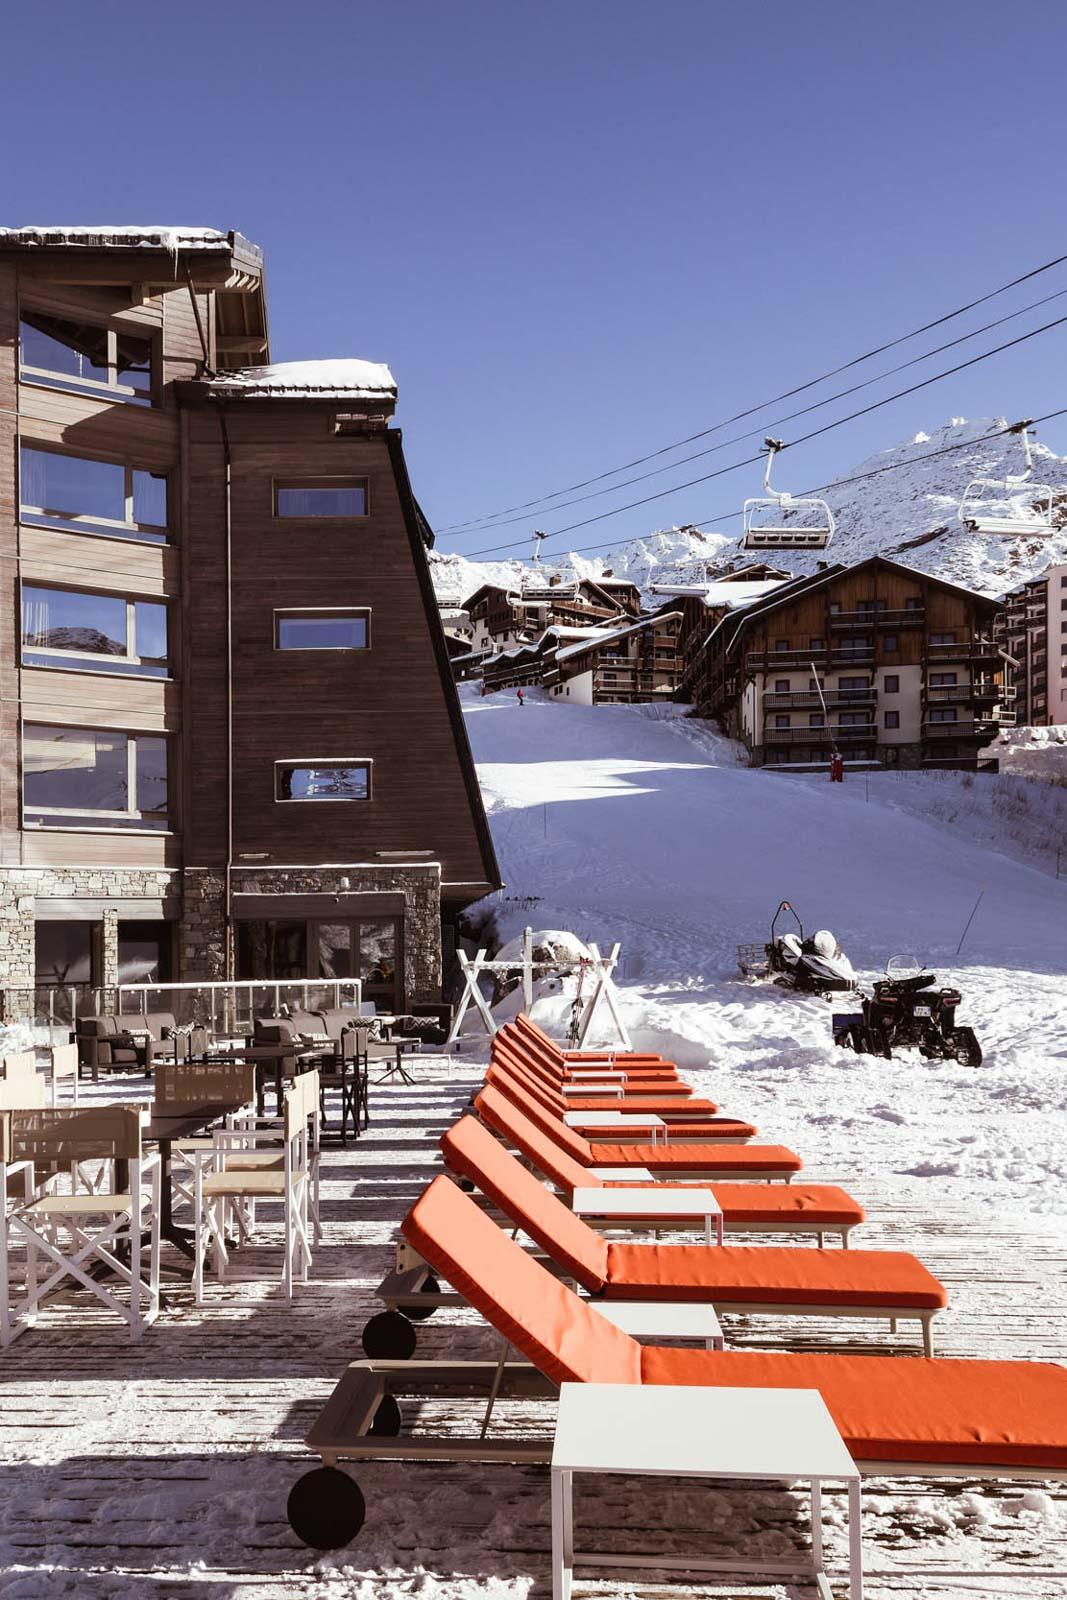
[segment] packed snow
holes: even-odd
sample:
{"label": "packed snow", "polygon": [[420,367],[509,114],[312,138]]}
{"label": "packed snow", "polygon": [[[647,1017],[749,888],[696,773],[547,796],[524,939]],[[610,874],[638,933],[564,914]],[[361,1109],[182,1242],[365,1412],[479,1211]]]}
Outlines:
{"label": "packed snow", "polygon": [[366,399],[396,398],[396,381],[387,365],[355,358],[294,361],[239,369],[218,374],[212,381],[215,387],[239,389],[248,394],[313,393],[319,396]]}
{"label": "packed snow", "polygon": [[[675,707],[566,707],[530,691],[522,708],[507,692],[482,698],[465,688],[467,721],[506,882],[495,912],[504,938],[532,919],[604,945],[621,940],[624,1013],[638,1048],[656,1049],[690,1067],[710,1066],[720,1102],[758,1122],[764,1135],[811,1150],[846,1178],[876,1168],[930,1184],[931,1209],[947,1186],[963,1194],[975,1188],[1002,1209],[1067,1215],[1067,999],[1067,861],[1058,881],[1034,795],[1036,827],[1021,827],[1009,855],[1001,847],[995,784],[976,774],[850,777],[842,786],[740,766],[736,747]],[[907,1056],[889,1063],[833,1047],[830,1003],[741,980],[735,962],[736,943],[763,941],[774,909],[786,897],[797,907],[809,931],[828,926],[868,984],[893,954],[915,955],[964,994],[957,1021],[974,1026],[986,1056],[979,1070]],[[970,795],[976,811],[959,816]]]}

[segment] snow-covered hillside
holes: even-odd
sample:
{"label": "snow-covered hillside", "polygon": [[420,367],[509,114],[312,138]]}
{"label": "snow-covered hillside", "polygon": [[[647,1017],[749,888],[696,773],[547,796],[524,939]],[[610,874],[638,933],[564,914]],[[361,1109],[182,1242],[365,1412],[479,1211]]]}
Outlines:
{"label": "snow-covered hillside", "polygon": [[[1044,538],[977,535],[962,528],[956,515],[965,486],[974,477],[1004,478],[1023,471],[1022,451],[1017,438],[996,433],[1005,426],[1005,418],[956,419],[928,433],[922,432],[843,471],[839,481],[821,490],[834,512],[838,531],[829,551],[767,552],[766,558],[797,574],[812,571],[821,558],[850,564],[877,553],[885,553],[919,569],[995,596],[1054,562],[1067,561],[1067,526]],[[609,569],[617,576],[631,577],[645,589],[652,582],[689,581],[742,556],[737,547],[741,517],[735,529],[703,533],[690,527],[664,530],[630,540],[601,557],[545,552],[543,567],[566,576],[595,576]],[[438,597],[459,601],[485,582],[515,584],[531,567],[519,560],[472,561],[444,550],[430,555]],[[1067,492],[1067,461],[1037,441],[1033,444],[1035,479]],[[794,478],[794,463],[787,453],[776,476],[796,494],[819,487]],[[736,479],[738,499],[758,489],[758,472],[749,480]],[[500,535],[501,542],[522,532],[515,527]],[[491,533],[479,543],[493,544]]]}
{"label": "snow-covered hillside", "polygon": [[[947,1185],[978,1185],[1002,1207],[1067,1213],[1066,1003],[1061,976],[1067,965],[1067,881],[993,850],[972,821],[956,828],[941,789],[931,785],[926,814],[922,792],[849,780],[842,786],[751,770],[733,763],[733,747],[711,735],[699,743],[677,708],[560,706],[533,692],[522,709],[509,697],[480,698],[464,690],[467,720],[507,888],[495,903],[502,935],[509,938],[528,922],[623,946],[622,997],[636,1043],[693,1066],[712,1063],[716,1097],[753,1117],[764,1136],[808,1149],[837,1174],[861,1180],[868,1169],[931,1182],[931,1206]],[[907,1056],[889,1063],[838,1051],[831,1041],[831,1007],[825,1002],[738,979],[734,944],[763,939],[772,911],[784,896],[795,902],[809,927],[833,928],[867,983],[893,953],[916,954],[964,993],[959,1020],[975,1027],[986,1055],[979,1070]],[[983,896],[959,957],[956,947],[979,894]]]}

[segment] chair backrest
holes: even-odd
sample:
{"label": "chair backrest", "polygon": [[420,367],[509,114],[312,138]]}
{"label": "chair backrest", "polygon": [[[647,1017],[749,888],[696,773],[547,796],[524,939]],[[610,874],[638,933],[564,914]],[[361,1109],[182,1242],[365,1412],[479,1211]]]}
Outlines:
{"label": "chair backrest", "polygon": [[36,1076],[36,1060],[35,1051],[12,1052],[2,1058],[2,1078],[10,1083],[26,1082]]}
{"label": "chair backrest", "polygon": [[496,1057],[487,1070],[487,1081],[508,1080],[519,1085],[547,1111],[558,1118],[562,1118],[568,1106],[563,1096],[508,1056],[501,1054]]}
{"label": "chair backrest", "polygon": [[309,1119],[317,1118],[320,1087],[320,1077],[317,1069],[296,1075],[285,1098],[284,1107],[284,1135],[287,1144],[306,1131]]}
{"label": "chair backrest", "polygon": [[272,1044],[285,1044],[298,1041],[298,1031],[290,1017],[271,1017],[267,1018],[257,1018],[255,1022],[255,1039],[257,1043]]}
{"label": "chair backrest", "polygon": [[1,1137],[7,1160],[27,1160],[46,1167],[64,1167],[74,1162],[99,1158],[110,1160],[139,1160],[141,1156],[141,1114],[136,1108],[112,1105],[90,1108],[43,1108],[6,1111],[0,1115],[6,1129]]}
{"label": "chair backrest", "polygon": [[56,1104],[60,1085],[65,1081],[70,1083],[73,1102],[77,1106],[79,1087],[79,1073],[78,1052],[76,1044],[69,1044],[51,1047],[51,1079],[52,1105]]}
{"label": "chair backrest", "polygon": [[637,1384],[640,1380],[641,1348],[637,1341],[614,1326],[543,1267],[445,1176],[439,1176],[429,1185],[402,1223],[402,1232],[422,1257],[550,1380]]}
{"label": "chair backrest", "polygon": [[482,1121],[519,1150],[555,1185],[570,1196],[577,1187],[599,1187],[602,1182],[545,1134],[496,1087],[488,1084],[475,1096],[475,1107]]}
{"label": "chair backrest", "polygon": [[6,1078],[0,1079],[0,1109],[9,1110],[31,1109],[45,1106],[48,1102],[48,1086],[43,1075],[34,1073],[33,1077],[20,1077],[10,1080]]}
{"label": "chair backrest", "polygon": [[253,1062],[235,1061],[199,1062],[159,1060],[155,1067],[155,1110],[172,1112],[183,1106],[223,1106],[236,1108],[251,1103],[255,1098],[255,1066]]}
{"label": "chair backrest", "polygon": [[442,1136],[441,1146],[451,1170],[470,1180],[592,1294],[602,1290],[608,1278],[608,1245],[602,1235],[570,1211],[566,1205],[532,1173],[521,1165],[474,1117],[464,1116]]}

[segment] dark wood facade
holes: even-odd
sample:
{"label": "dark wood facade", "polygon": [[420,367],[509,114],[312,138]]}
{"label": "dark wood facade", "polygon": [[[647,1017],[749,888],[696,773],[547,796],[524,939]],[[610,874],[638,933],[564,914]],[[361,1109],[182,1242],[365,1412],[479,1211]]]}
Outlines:
{"label": "dark wood facade", "polygon": [[[441,923],[499,884],[499,877],[426,562],[427,526],[414,500],[390,395],[369,405],[343,390],[285,385],[271,393],[243,388],[242,367],[269,354],[260,254],[238,235],[191,241],[31,241],[0,233],[0,674],[0,907],[18,926],[0,986],[31,981],[35,920],[119,905],[130,918],[164,913],[174,924],[173,977],[219,979],[233,972],[236,917],[269,901],[279,917],[306,917],[309,931],[324,918],[394,913],[411,980],[397,987],[396,1001],[440,998]],[[166,826],[24,825],[20,730],[26,724],[167,738],[170,810]],[[19,592],[27,585],[168,606],[169,650],[165,676],[117,675],[94,663],[22,664]],[[103,462],[168,477],[167,529],[146,539],[124,528],[20,513],[19,445]],[[151,394],[115,397],[93,384],[42,379],[19,362],[19,312],[152,341]],[[341,805],[279,801],[277,763],[366,762],[370,795]],[[365,618],[365,648],[277,649],[275,612],[349,607]],[[364,516],[277,516],[276,484],[339,478],[366,485]],[[106,911],[100,947],[111,950],[114,931]],[[114,962],[105,956],[100,981],[114,982]]]}

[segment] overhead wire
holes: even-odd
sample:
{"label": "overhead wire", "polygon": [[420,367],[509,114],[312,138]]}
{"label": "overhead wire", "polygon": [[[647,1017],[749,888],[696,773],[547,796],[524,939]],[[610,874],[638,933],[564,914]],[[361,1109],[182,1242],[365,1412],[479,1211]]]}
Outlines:
{"label": "overhead wire", "polygon": [[[1011,424],[974,439],[954,443],[903,461],[887,463],[879,467],[811,487],[800,492],[805,497],[870,479],[879,475],[908,467],[961,450],[979,447],[991,440],[1007,436],[1013,431]],[[684,527],[698,532],[723,522],[736,520],[741,514],[741,506],[728,511],[717,513],[686,523]],[[1030,419],[1033,426],[1067,416],[1067,407]],[[567,554],[591,554],[605,549],[605,542],[593,546],[581,547]]]}
{"label": "overhead wire", "polygon": [[[781,447],[783,451],[822,436],[848,423],[943,380],[1067,323],[1067,315],[1038,327],[894,393],[869,404],[784,443]],[[763,458],[757,454],[623,505],[545,533],[545,540],[561,537],[567,533],[616,516],[753,464]],[[464,553],[470,558],[527,545],[528,539],[523,539]]]}
{"label": "overhead wire", "polygon": [[475,529],[484,523],[514,512],[528,510],[567,493],[572,493],[687,445],[781,402],[792,398],[858,365],[952,320],[1030,280],[1067,262],[1066,253],[1034,268],[1002,285],[904,334],[895,337],[814,378],[685,437],[613,468],[557,490],[536,497],[531,500],[440,527],[439,532],[456,532],[462,529]]}
{"label": "overhead wire", "polygon": [[[750,430],[632,478],[598,489],[552,508],[553,512],[615,492],[743,442],[825,407],[969,341],[1067,295],[1067,287],[940,345],[893,367],[797,410],[766,422],[758,429]],[[485,533],[530,520],[527,513],[490,524],[476,531]]]}

